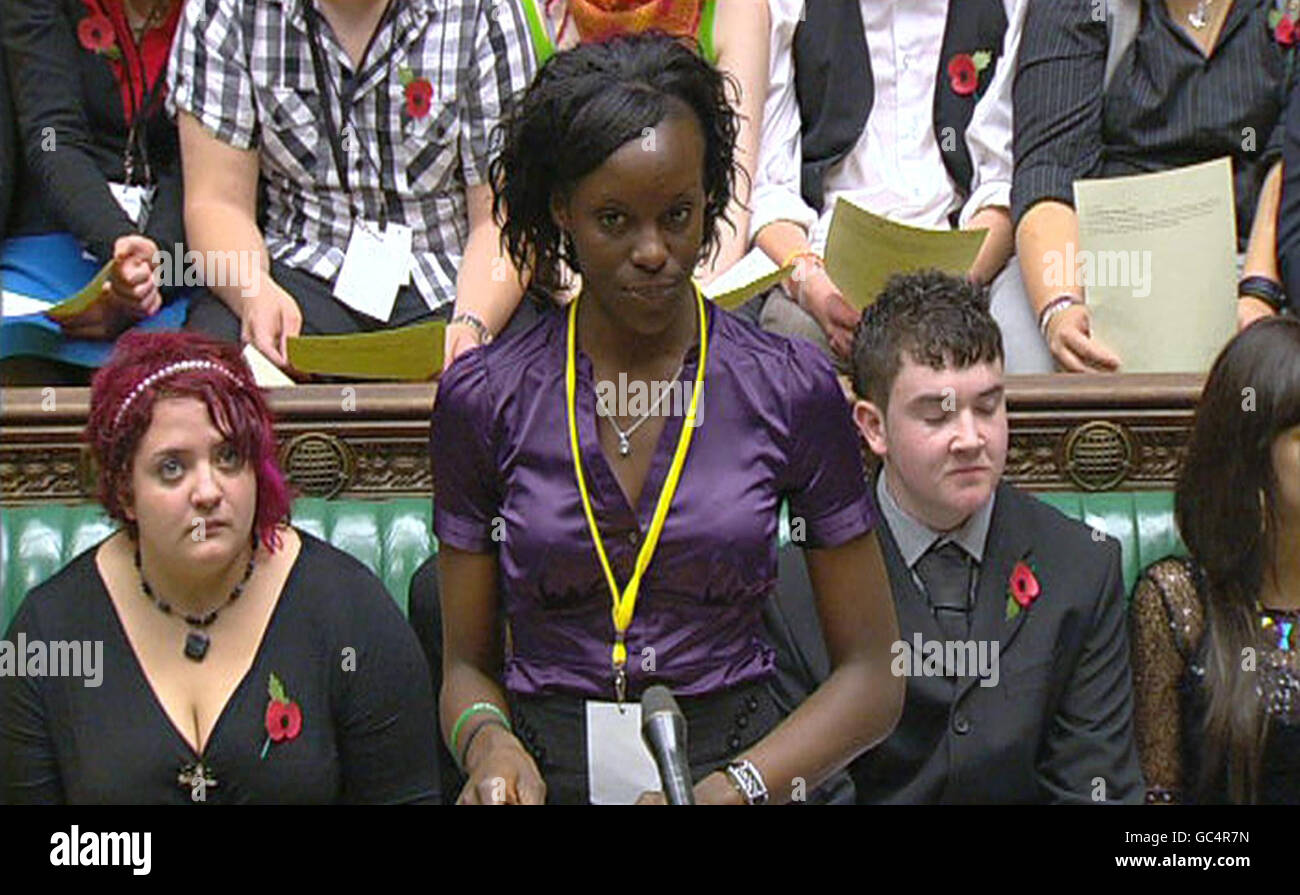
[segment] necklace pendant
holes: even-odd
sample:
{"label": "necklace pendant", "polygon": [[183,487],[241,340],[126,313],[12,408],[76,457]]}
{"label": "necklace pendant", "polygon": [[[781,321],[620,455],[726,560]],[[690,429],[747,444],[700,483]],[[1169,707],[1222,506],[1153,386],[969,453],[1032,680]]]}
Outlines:
{"label": "necklace pendant", "polygon": [[1194,29],[1201,30],[1205,28],[1208,24],[1208,11],[1209,3],[1202,1],[1194,12],[1188,14],[1188,20]]}
{"label": "necklace pendant", "polygon": [[178,774],[177,781],[178,786],[193,791],[200,791],[205,788],[217,788],[218,782],[211,769],[201,761],[183,766]]}
{"label": "necklace pendant", "polygon": [[625,457],[629,456],[631,451],[631,447],[628,439],[626,435],[622,433],[619,433],[619,448],[618,448],[620,456]]}
{"label": "necklace pendant", "polygon": [[210,638],[205,632],[197,630],[191,630],[186,637],[184,648],[184,656],[196,662],[201,662],[205,657],[210,645]]}

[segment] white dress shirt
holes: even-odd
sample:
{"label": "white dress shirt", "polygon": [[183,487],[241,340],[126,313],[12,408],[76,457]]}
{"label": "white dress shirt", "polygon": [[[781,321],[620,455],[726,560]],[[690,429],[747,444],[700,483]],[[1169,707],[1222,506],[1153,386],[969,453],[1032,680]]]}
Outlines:
{"label": "white dress shirt", "polygon": [[934,229],[949,229],[949,214],[959,210],[962,226],[984,206],[1009,206],[1012,175],[1012,90],[1017,52],[1028,0],[1003,0],[1009,23],[995,73],[978,102],[965,136],[974,171],[971,194],[964,203],[944,164],[933,118],[935,89],[950,90],[946,75],[939,75],[949,0],[859,0],[874,79],[874,102],[865,127],[853,149],[826,172],[824,209],[820,217],[800,197],[801,119],[794,88],[793,41],[804,0],[769,0],[772,22],[771,88],[766,102],[754,196],[751,236],[775,220],[790,220],[807,229],[813,250],[823,252],[835,202],[839,196],[898,222]]}

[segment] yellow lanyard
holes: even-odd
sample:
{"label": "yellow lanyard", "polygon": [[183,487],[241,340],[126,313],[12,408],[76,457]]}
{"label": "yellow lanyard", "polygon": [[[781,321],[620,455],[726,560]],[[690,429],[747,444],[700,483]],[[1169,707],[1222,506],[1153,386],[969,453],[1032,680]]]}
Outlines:
{"label": "yellow lanyard", "polygon": [[620,591],[612,570],[595,518],[581,462],[576,419],[576,317],[578,298],[569,305],[565,380],[568,430],[575,475],[583,508],[594,546],[612,596],[612,612],[615,636],[612,652],[615,693],[619,703],[623,703],[626,687],[625,667],[627,659],[625,636],[632,620],[641,581],[657,546],[669,508],[677,488],[696,422],[697,409],[702,394],[707,357],[707,321],[703,296],[696,285],[695,289],[699,318],[700,348],[695,383],[687,414],[668,473],[659,495],[650,526],[636,559],[634,569],[626,588]]}

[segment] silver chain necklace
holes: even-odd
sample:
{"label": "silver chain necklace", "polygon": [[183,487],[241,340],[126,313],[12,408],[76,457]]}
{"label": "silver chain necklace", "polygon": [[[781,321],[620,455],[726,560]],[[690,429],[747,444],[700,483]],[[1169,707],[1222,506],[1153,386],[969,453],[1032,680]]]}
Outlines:
{"label": "silver chain necklace", "polygon": [[[600,412],[609,421],[619,438],[619,455],[625,458],[629,456],[631,452],[630,438],[642,424],[655,415],[672,387],[660,389],[660,393],[646,413],[641,416],[625,431],[620,428],[614,417],[613,413],[606,408],[597,392],[597,401]],[[670,382],[678,381],[684,367],[684,360],[672,376]]]}
{"label": "silver chain necklace", "polygon": [[1195,30],[1203,30],[1209,23],[1209,13],[1214,0],[1199,0],[1195,11],[1187,14],[1188,21]]}

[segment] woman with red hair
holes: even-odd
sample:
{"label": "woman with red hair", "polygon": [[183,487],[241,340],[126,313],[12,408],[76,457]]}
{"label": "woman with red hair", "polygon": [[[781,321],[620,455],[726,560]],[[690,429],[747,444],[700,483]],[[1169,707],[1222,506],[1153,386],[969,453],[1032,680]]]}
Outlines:
{"label": "woman with red hair", "polygon": [[[270,412],[237,348],[188,333],[148,334],[124,334],[108,364],[94,377],[86,436],[100,472],[99,499],[121,528],[27,595],[6,637],[27,675],[0,674],[0,803],[275,802],[401,802],[437,800],[434,704],[418,643],[380,582],[363,565],[337,549],[287,524],[290,496],[276,459]],[[53,668],[54,643],[86,646],[77,677]],[[33,649],[52,659],[34,668]]]}

